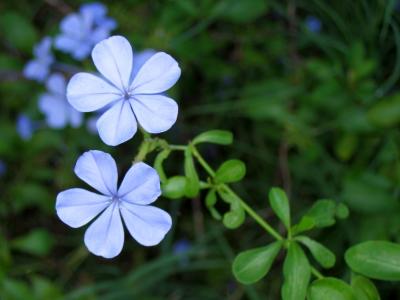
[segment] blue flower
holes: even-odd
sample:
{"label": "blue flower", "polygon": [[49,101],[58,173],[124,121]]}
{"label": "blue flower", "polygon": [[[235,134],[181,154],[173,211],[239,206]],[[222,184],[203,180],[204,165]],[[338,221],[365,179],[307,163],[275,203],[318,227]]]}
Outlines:
{"label": "blue flower", "polygon": [[2,176],[6,173],[7,169],[7,166],[5,162],[1,160],[0,161],[0,176]]}
{"label": "blue flower", "polygon": [[308,16],[305,21],[306,27],[307,27],[309,31],[316,33],[320,32],[322,27],[322,24],[320,20],[314,16]]}
{"label": "blue flower", "polygon": [[63,52],[70,53],[76,60],[81,60],[87,57],[95,44],[109,36],[111,31],[116,27],[116,23],[113,19],[106,17],[107,10],[105,6],[99,3],[90,3],[82,6],[80,12],[71,14],[65,17],[61,22],[60,26],[61,32],[55,39],[55,47]]}
{"label": "blue flower", "polygon": [[68,102],[66,98],[66,82],[64,76],[57,73],[50,76],[46,83],[47,93],[42,94],[39,98],[39,107],[40,111],[46,115],[46,121],[49,126],[53,128],[62,128],[69,124],[73,127],[78,127],[82,122],[82,114],[74,109]]}
{"label": "blue flower", "polygon": [[101,151],[94,150],[84,153],[78,160],[74,170],[77,176],[102,194],[95,193],[79,188],[74,188],[58,193],[56,204],[57,214],[62,221],[73,228],[77,228],[86,224],[100,214],[100,215],[86,230],[84,241],[89,251],[96,255],[108,258],[113,258],[121,252],[124,242],[124,231],[121,216],[132,237],[140,244],[146,246],[153,246],[159,243],[171,228],[172,222],[170,215],[157,207],[149,206],[161,195],[159,176],[153,168],[142,162],[134,164],[127,172],[119,188],[117,188],[118,175],[116,163],[110,155]]}
{"label": "blue flower", "polygon": [[30,140],[36,128],[35,124],[34,123],[28,116],[24,114],[20,114],[17,119],[17,131],[20,136],[23,140]]}
{"label": "blue flower", "polygon": [[181,255],[187,253],[190,249],[192,246],[190,242],[186,239],[181,239],[177,241],[176,241],[173,246],[173,253],[177,255]]}
{"label": "blue flower", "polygon": [[133,62],[133,53],[131,45],[123,36],[113,36],[97,44],[92,51],[92,58],[97,69],[103,77],[96,76],[89,73],[79,73],[74,75],[69,82],[67,88],[67,99],[76,110],[83,112],[95,111],[107,105],[112,104],[110,108],[97,120],[97,127],[100,137],[106,144],[116,146],[132,138],[137,130],[137,122],[146,131],[150,133],[160,133],[170,129],[177,119],[178,106],[174,100],[162,94],[174,85],[180,76],[181,72],[177,62],[169,55],[163,52],[158,52],[151,56],[141,67],[134,76],[132,76]]}
{"label": "blue flower", "polygon": [[50,37],[45,37],[35,46],[33,51],[34,59],[29,61],[25,66],[23,72],[24,76],[29,79],[36,80],[40,82],[44,81],[47,77],[49,73],[50,66],[54,61],[54,57],[51,51],[51,47],[52,41]]}

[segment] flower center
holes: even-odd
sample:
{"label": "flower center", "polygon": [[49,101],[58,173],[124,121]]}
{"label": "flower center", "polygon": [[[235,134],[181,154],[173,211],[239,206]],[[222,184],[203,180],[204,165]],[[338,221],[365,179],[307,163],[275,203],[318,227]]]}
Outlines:
{"label": "flower center", "polygon": [[124,96],[124,100],[129,100],[131,97],[130,93],[128,91],[124,91],[123,98]]}

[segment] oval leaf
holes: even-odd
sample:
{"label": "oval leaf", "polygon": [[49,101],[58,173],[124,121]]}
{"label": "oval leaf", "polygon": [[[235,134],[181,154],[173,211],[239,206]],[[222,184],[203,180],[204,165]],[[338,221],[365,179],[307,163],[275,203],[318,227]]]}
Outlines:
{"label": "oval leaf", "polygon": [[308,248],[315,259],[322,267],[326,268],[330,268],[334,266],[336,260],[335,256],[332,251],[331,251],[323,245],[305,236],[300,236],[296,238],[296,239],[306,246]]}
{"label": "oval leaf", "polygon": [[211,143],[223,145],[227,145],[232,144],[233,140],[233,135],[231,132],[223,130],[210,130],[199,135],[193,140],[193,144],[206,143]]}
{"label": "oval leaf", "polygon": [[186,192],[187,178],[183,176],[174,176],[170,178],[166,181],[166,182],[162,184],[162,194],[167,198],[173,199],[177,199],[182,198],[185,194]]}
{"label": "oval leaf", "polygon": [[306,256],[303,251],[298,244],[292,242],[289,246],[287,255],[286,256],[283,267],[284,283],[282,287],[282,300],[304,300],[306,296],[308,286],[311,274],[311,268]]}
{"label": "oval leaf", "polygon": [[288,230],[290,227],[290,212],[289,201],[284,190],[276,187],[272,187],[269,193],[269,202],[273,210]]}
{"label": "oval leaf", "polygon": [[337,300],[356,300],[355,296],[351,287],[346,283],[340,280],[335,278],[328,277],[321,279],[317,280],[312,283],[309,289],[308,295],[308,299],[311,300],[332,299]]}
{"label": "oval leaf", "polygon": [[368,277],[376,279],[385,280],[396,281],[400,280],[400,245],[386,241],[367,241],[354,246],[347,250],[345,255],[345,259],[347,263],[353,271]]}
{"label": "oval leaf", "polygon": [[357,275],[356,275],[352,277],[351,285],[352,287],[357,300],[380,300],[380,296],[377,289],[372,281],[365,277]]}
{"label": "oval leaf", "polygon": [[223,224],[229,229],[235,229],[237,228],[244,222],[245,218],[245,214],[244,210],[240,207],[233,209],[230,211],[224,214],[223,219]]}
{"label": "oval leaf", "polygon": [[245,251],[236,256],[235,260],[233,261],[232,270],[235,277],[238,281],[244,284],[252,284],[258,281],[266,275],[270,269],[272,264],[280,250],[282,246],[281,242],[276,242],[267,246],[253,249]]}
{"label": "oval leaf", "polygon": [[216,172],[214,180],[219,183],[228,183],[240,181],[245,175],[246,171],[246,167],[245,164],[241,161],[236,159],[232,159],[225,162],[220,166]]}
{"label": "oval leaf", "polygon": [[187,177],[186,194],[187,197],[192,198],[196,197],[199,193],[200,189],[200,184],[196,169],[194,163],[192,153],[189,147],[185,150],[185,159],[184,164],[185,176]]}

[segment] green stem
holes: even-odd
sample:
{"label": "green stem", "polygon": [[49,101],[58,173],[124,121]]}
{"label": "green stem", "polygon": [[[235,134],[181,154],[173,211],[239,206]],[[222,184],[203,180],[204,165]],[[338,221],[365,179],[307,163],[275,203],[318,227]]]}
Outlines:
{"label": "green stem", "polygon": [[148,139],[144,139],[139,148],[139,151],[135,157],[133,163],[134,164],[138,162],[144,161],[149,151],[150,142]]}
{"label": "green stem", "polygon": [[311,267],[311,272],[315,277],[319,279],[323,279],[324,277],[318,270],[313,267]]}
{"label": "green stem", "polygon": [[[238,199],[239,202],[245,211],[263,228],[271,235],[277,240],[282,241],[283,237],[264,220],[241,198],[228,186],[225,184],[223,184],[223,188],[229,193],[233,196]],[[212,169],[193,145],[190,145],[193,154],[206,171],[211,177],[215,177],[215,171]]]}

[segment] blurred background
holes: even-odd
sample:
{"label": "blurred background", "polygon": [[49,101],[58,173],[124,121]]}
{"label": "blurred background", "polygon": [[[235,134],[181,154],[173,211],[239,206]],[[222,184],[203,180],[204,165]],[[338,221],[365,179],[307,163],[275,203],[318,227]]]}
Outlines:
{"label": "blurred background", "polygon": [[[162,136],[175,144],[183,144],[201,132],[218,128],[232,131],[236,139],[231,147],[204,145],[200,150],[214,168],[227,158],[239,158],[245,162],[248,170],[245,180],[233,188],[272,224],[279,224],[268,207],[267,194],[271,186],[282,186],[290,196],[295,219],[318,199],[344,200],[350,209],[350,216],[328,229],[315,232],[315,238],[326,245],[338,255],[336,267],[324,273],[345,278],[350,275],[342,256],[348,246],[368,239],[390,239],[400,242],[399,182],[400,178],[400,97],[399,88],[400,66],[400,4],[395,0],[328,1],[317,0],[291,1],[269,0],[174,0],[164,1],[127,0],[103,2],[118,25],[113,33],[126,36],[137,51],[152,49],[168,52],[180,62],[182,77],[170,93],[180,106],[179,118],[172,130]],[[204,206],[204,196],[194,199],[169,200],[161,198],[156,204],[172,214],[174,222],[173,229],[158,247],[144,248],[128,237],[121,255],[110,261],[88,253],[83,243],[84,228],[73,230],[57,219],[54,208],[57,192],[74,186],[85,187],[73,173],[73,167],[80,154],[90,148],[109,152],[116,158],[121,174],[128,169],[137,150],[139,136],[117,148],[105,146],[85,122],[80,127],[50,128],[38,106],[38,96],[46,90],[44,84],[25,79],[21,70],[32,57],[33,47],[45,36],[57,36],[62,18],[78,9],[84,1],[49,0],[45,1],[2,0],[0,6],[0,299],[146,299],[280,299],[281,267],[278,261],[265,279],[250,287],[236,283],[231,272],[231,263],[235,254],[246,249],[266,244],[272,240],[250,219],[237,230],[230,231],[211,218]],[[54,50],[55,59],[72,66],[64,74],[71,77],[71,69],[94,69],[90,57],[79,63],[61,51]],[[376,282],[383,299],[400,299],[400,288],[396,284]],[[181,156],[171,156],[165,169],[169,175],[182,174]]]}

